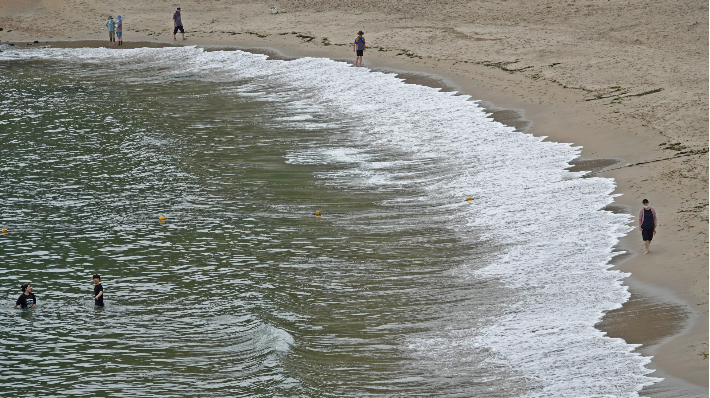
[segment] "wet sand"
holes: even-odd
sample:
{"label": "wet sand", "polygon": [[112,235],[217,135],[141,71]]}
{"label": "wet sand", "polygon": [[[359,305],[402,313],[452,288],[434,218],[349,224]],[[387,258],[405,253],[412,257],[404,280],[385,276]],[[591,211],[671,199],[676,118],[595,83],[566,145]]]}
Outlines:
{"label": "wet sand", "polygon": [[[76,40],[74,41],[43,41],[35,43],[33,42],[3,42],[2,44],[10,45],[19,48],[43,47],[68,48],[86,48],[84,47],[99,48],[103,47],[107,48],[111,48],[111,47],[108,41],[95,40]],[[119,49],[150,48],[159,48],[177,46],[173,44],[160,42],[124,42],[125,45],[113,47]]]}

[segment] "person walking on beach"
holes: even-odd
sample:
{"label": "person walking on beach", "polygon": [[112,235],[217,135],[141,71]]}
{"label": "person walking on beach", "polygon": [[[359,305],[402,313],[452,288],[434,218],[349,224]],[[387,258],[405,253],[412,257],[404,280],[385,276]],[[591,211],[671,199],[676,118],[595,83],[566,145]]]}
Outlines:
{"label": "person walking on beach", "polygon": [[104,307],[103,297],[104,291],[103,293],[103,288],[100,281],[100,277],[98,274],[94,274],[92,278],[93,278],[94,288],[94,296],[95,306],[98,307]]}
{"label": "person walking on beach", "polygon": [[23,309],[32,308],[36,306],[37,300],[35,296],[31,291],[31,286],[28,284],[22,284],[21,287],[21,291],[23,292],[17,300],[13,308],[15,308],[19,305]]}
{"label": "person walking on beach", "polygon": [[115,46],[115,28],[116,24],[112,16],[110,14],[106,23],[107,29],[108,27],[109,37],[110,43],[112,47]]}
{"label": "person walking on beach", "polygon": [[655,209],[651,207],[647,198],[642,200],[643,207],[640,212],[638,218],[639,229],[641,230],[645,248],[644,254],[648,254],[650,251],[650,245],[654,235],[656,234],[657,220]]}
{"label": "person walking on beach", "polygon": [[123,42],[122,37],[122,16],[118,14],[115,28],[116,34],[116,36],[118,40],[118,46],[122,46]]}
{"label": "person walking on beach", "polygon": [[173,34],[174,36],[174,40],[176,40],[176,34],[179,30],[182,34],[182,36],[183,40],[187,40],[186,39],[184,35],[184,30],[181,19],[181,9],[182,8],[178,7],[175,12],[173,16],[174,24],[174,30]]}
{"label": "person walking on beach", "polygon": [[356,57],[355,66],[363,66],[362,59],[364,52],[366,48],[366,44],[363,31],[359,31],[354,43],[353,51],[356,52]]}

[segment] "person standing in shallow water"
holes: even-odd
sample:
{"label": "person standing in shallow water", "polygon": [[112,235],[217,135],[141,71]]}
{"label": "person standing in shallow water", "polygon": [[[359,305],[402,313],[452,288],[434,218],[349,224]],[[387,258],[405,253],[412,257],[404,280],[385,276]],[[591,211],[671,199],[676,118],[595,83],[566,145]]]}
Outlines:
{"label": "person standing in shallow water", "polygon": [[31,291],[32,287],[28,284],[22,284],[21,287],[21,291],[23,292],[18,299],[13,307],[15,309],[18,305],[23,309],[32,308],[36,306],[37,300],[35,296]]}
{"label": "person standing in shallow water", "polygon": [[657,220],[655,209],[651,207],[647,198],[642,200],[643,207],[640,212],[638,217],[639,229],[641,230],[645,248],[644,254],[648,254],[650,251],[650,245],[654,235],[656,234]]}
{"label": "person standing in shallow water", "polygon": [[104,291],[103,293],[103,288],[100,281],[100,277],[98,274],[94,274],[92,278],[93,278],[94,288],[94,294],[95,306],[100,307],[104,307],[103,297]]}
{"label": "person standing in shallow water", "polygon": [[111,15],[109,15],[106,24],[105,24],[108,29],[109,35],[110,44],[112,47],[115,46],[115,26],[116,24]]}
{"label": "person standing in shallow water", "polygon": [[173,34],[174,36],[174,40],[176,40],[176,34],[179,30],[182,34],[183,41],[184,40],[186,40],[184,33],[184,29],[181,20],[181,9],[182,8],[178,7],[175,12],[173,16],[174,24],[174,30]]}
{"label": "person standing in shallow water", "polygon": [[364,37],[364,31],[359,31],[357,36],[354,42],[354,46],[353,48],[356,53],[356,59],[355,66],[363,66],[362,62],[362,58],[366,47],[366,43]]}

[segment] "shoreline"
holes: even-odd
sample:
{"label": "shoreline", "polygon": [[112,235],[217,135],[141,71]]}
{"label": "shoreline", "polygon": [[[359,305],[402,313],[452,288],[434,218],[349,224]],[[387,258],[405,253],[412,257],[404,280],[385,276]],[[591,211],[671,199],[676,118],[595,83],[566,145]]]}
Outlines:
{"label": "shoreline", "polygon": [[[708,354],[707,183],[707,153],[698,153],[685,157],[674,157],[674,152],[662,148],[670,142],[665,120],[636,116],[644,106],[657,110],[657,100],[653,95],[629,98],[629,105],[589,100],[589,92],[559,82],[553,77],[535,79],[534,75],[510,71],[506,64],[466,63],[441,57],[428,48],[423,48],[419,55],[396,55],[390,51],[374,51],[365,52],[364,63],[371,70],[393,73],[441,77],[441,83],[479,100],[486,109],[511,111],[532,124],[512,126],[557,142],[569,142],[583,147],[579,159],[592,162],[607,159],[621,159],[621,163],[605,167],[593,174],[615,179],[617,184],[615,205],[628,209],[634,219],[642,198],[647,197],[659,213],[659,231],[650,256],[639,254],[642,247],[638,231],[632,231],[619,242],[616,250],[630,252],[629,256],[614,258],[612,268],[633,274],[624,282],[632,294],[613,323],[623,326],[635,312],[630,307],[642,297],[650,297],[657,307],[666,305],[677,309],[684,304],[688,310],[687,318],[668,316],[661,323],[677,325],[666,329],[666,336],[639,350],[644,354],[655,356],[647,367],[667,379],[641,391],[652,396],[677,396],[678,392],[707,395]],[[298,39],[295,34],[275,34],[291,27],[274,26],[272,21],[257,29],[264,37],[251,33],[213,35],[201,38],[190,36],[186,42],[162,41],[158,39],[145,42],[151,46],[198,45],[210,49],[226,48],[272,52],[285,57],[313,56],[353,62],[354,57],[350,48]],[[707,123],[703,130],[680,141],[696,151],[707,139]],[[313,37],[331,33],[316,34],[317,22],[329,18],[324,12],[300,30]],[[676,95],[677,89],[666,82],[653,81],[639,86],[636,92],[666,84],[666,95]],[[643,323],[622,332],[626,341],[642,337]],[[554,68],[551,55],[539,69],[543,75]],[[687,114],[663,116],[677,124],[677,118],[689,118]],[[81,37],[90,40],[100,38],[100,34],[86,32]],[[616,84],[612,76],[607,82],[595,84],[610,87]],[[54,44],[63,43],[55,37],[40,36]],[[653,315],[655,310],[645,308],[636,313]],[[599,325],[612,316],[615,310],[606,314]],[[298,11],[283,15],[301,18]],[[62,37],[75,45],[81,41]],[[6,44],[4,32],[0,32],[0,40]],[[612,328],[601,326],[600,330],[610,332]],[[414,41],[423,34],[414,32]],[[636,164],[666,158],[654,163]],[[707,86],[703,90],[707,102]]]}
{"label": "shoreline", "polygon": [[[634,278],[633,274],[624,281],[631,294],[630,300],[622,304],[622,308],[608,312],[595,327],[613,337],[622,338],[630,344],[640,344],[639,351],[645,356],[655,356],[663,345],[692,331],[693,327],[700,319],[700,314],[687,308],[689,304],[676,296],[670,289],[659,295],[658,289]],[[655,371],[649,375],[666,379],[640,391],[655,397],[674,396],[679,390],[684,392],[685,396],[703,396],[708,391],[688,380],[671,375],[653,361],[647,367]],[[439,88],[443,91],[455,91],[463,95],[472,95],[454,84],[449,77],[428,72],[402,70],[384,66],[380,66],[369,70],[395,74],[409,84],[416,84]],[[525,118],[526,110],[502,107],[485,99],[476,99],[479,103],[495,120],[513,127],[522,132],[529,132],[534,122]],[[596,158],[586,159],[581,156],[574,160],[571,169],[575,171],[587,171],[591,174],[604,174],[605,170],[623,164],[625,159]],[[659,309],[667,313],[663,323],[653,333],[639,333],[638,327],[629,329],[624,327],[628,316],[644,316],[648,318],[658,313]],[[239,50],[263,54],[273,59],[296,59],[299,55],[286,55],[274,48],[247,48],[239,46],[229,46],[221,44],[209,47],[199,46],[209,51],[227,50]],[[629,246],[630,242],[626,242],[635,231],[632,231],[618,243],[615,252],[624,252],[611,261],[610,269],[625,272],[624,264],[633,258],[638,257]],[[61,41],[44,43],[44,45],[68,48],[97,47],[104,46],[99,42],[78,40],[67,42]],[[159,47],[174,47],[169,43],[149,43],[134,43],[130,48]],[[648,301],[645,309],[637,310],[627,308],[629,304],[639,300]],[[617,207],[615,211],[633,215],[629,207],[615,203],[609,207]]]}

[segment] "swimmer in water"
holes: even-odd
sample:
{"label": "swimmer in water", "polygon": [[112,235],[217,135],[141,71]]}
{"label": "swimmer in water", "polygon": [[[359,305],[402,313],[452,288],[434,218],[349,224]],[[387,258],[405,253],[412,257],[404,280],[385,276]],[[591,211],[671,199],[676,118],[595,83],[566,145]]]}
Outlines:
{"label": "swimmer in water", "polygon": [[32,288],[29,284],[24,284],[20,286],[23,293],[22,293],[17,300],[17,301],[13,308],[17,308],[19,304],[19,306],[24,309],[36,307],[37,301],[35,295],[31,292]]}
{"label": "swimmer in water", "polygon": [[94,296],[95,306],[100,307],[104,307],[103,297],[104,291],[103,293],[103,288],[100,281],[100,277],[98,274],[94,274],[92,278],[93,278],[94,288]]}

